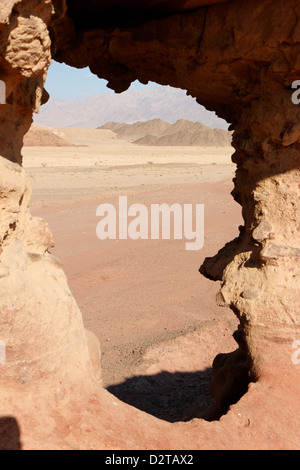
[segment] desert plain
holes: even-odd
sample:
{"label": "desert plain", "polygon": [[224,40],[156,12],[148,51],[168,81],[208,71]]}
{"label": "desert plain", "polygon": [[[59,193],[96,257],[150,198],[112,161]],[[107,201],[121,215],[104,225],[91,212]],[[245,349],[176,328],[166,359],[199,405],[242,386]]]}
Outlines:
{"label": "desert plain", "polygon": [[[239,323],[230,309],[218,307],[215,300],[220,284],[205,279],[198,271],[205,257],[212,256],[238,234],[238,227],[242,222],[241,209],[231,196],[235,166],[231,161],[233,147],[168,146],[138,145],[108,129],[82,129],[61,128],[50,130],[59,140],[40,146],[38,140],[23,148],[24,165],[32,188],[31,213],[47,220],[54,237],[55,245],[51,251],[62,263],[72,292],[81,310],[85,327],[97,336],[101,345],[102,385],[125,402],[168,422],[187,421],[195,417],[209,417],[209,411],[213,403],[209,393],[209,383],[212,377],[212,361],[217,354],[235,350],[237,346],[232,335]],[[97,219],[96,210],[100,204],[109,203],[117,207],[119,196],[128,196],[128,204],[139,203],[148,206],[155,203],[205,204],[204,247],[198,251],[186,251],[185,240],[99,240],[96,234]]]}

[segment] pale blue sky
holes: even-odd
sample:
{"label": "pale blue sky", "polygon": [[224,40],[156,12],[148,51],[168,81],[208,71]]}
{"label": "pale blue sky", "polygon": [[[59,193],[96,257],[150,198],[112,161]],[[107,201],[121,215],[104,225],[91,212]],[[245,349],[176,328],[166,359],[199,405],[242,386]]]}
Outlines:
{"label": "pale blue sky", "polygon": [[[107,93],[113,93],[113,91],[106,87],[108,81],[104,80],[101,80],[90,72],[89,68],[82,69],[78,69],[62,64],[53,61],[49,70],[45,87],[51,97],[63,99],[70,101],[74,101],[78,99],[86,98],[93,95],[99,95]],[[137,81],[131,85],[131,89],[140,89],[145,87]],[[155,84],[149,83],[153,86]]]}

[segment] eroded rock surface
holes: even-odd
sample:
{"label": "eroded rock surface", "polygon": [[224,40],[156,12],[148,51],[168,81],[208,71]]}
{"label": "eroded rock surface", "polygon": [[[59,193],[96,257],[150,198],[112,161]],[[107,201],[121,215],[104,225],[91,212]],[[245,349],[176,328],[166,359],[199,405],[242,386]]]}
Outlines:
{"label": "eroded rock surface", "polygon": [[[300,154],[299,127],[300,109],[291,100],[291,83],[300,77],[300,6],[297,0],[280,1],[262,0],[209,1],[145,2],[137,9],[137,2],[127,2],[127,14],[118,2],[109,2],[115,9],[107,8],[107,2],[50,0],[24,0],[20,1],[1,1],[0,28],[0,78],[6,82],[6,104],[1,106],[0,144],[1,170],[0,340],[6,344],[6,364],[0,366],[1,386],[1,416],[15,419],[20,429],[23,448],[178,448],[297,448],[299,441],[298,421],[300,412],[298,403],[299,365],[292,361],[293,342],[299,338],[299,283],[300,219],[299,214]],[[219,407],[236,401],[237,387],[250,390],[217,422],[208,423],[196,419],[189,423],[168,424],[126,406],[101,389],[99,369],[94,365],[99,353],[90,335],[88,341],[77,306],[70,292],[61,265],[47,253],[53,241],[46,223],[31,217],[29,212],[30,190],[22,166],[21,150],[23,137],[31,125],[32,115],[47,98],[44,84],[51,57],[75,67],[90,67],[92,72],[109,81],[109,86],[117,92],[125,91],[136,78],[146,84],[149,80],[185,89],[201,103],[232,124],[234,153],[233,159],[237,166],[233,198],[242,205],[244,222],[239,238],[228,244],[217,255],[206,260],[200,271],[210,279],[222,281],[217,303],[230,307],[240,320],[239,331],[236,335],[239,348],[229,357],[219,357],[215,364],[217,372],[212,388]]]}

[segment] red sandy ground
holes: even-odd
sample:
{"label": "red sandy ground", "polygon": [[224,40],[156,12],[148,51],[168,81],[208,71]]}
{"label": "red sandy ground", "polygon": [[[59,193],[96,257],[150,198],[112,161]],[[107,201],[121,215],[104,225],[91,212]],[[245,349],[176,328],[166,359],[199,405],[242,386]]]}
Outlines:
{"label": "red sandy ground", "polygon": [[202,251],[185,251],[184,241],[156,241],[150,240],[100,241],[96,236],[96,207],[104,201],[118,205],[118,198],[97,199],[64,205],[35,208],[34,215],[45,217],[55,237],[56,247],[53,252],[63,263],[71,289],[81,309],[86,328],[96,333],[101,343],[104,386],[123,400],[166,421],[185,421],[204,414],[212,402],[207,389],[211,376],[212,361],[219,352],[226,352],[236,350],[236,344],[231,336],[238,322],[230,310],[217,307],[215,297],[220,285],[207,280],[199,274],[198,270],[205,257],[214,255],[223,245],[238,234],[238,226],[241,222],[241,211],[230,195],[232,180],[187,186],[170,186],[150,191],[138,192],[128,198],[128,204],[174,203],[205,204],[205,243]]}
{"label": "red sandy ground", "polygon": [[[96,208],[104,199],[84,201],[62,206],[58,201],[45,207],[36,207],[33,213],[47,218],[58,245],[52,252],[63,262],[72,290],[81,309],[86,327],[94,331],[101,341],[102,349],[103,383],[110,393],[102,389],[98,384],[82,383],[58,399],[52,376],[36,383],[14,389],[14,400],[12,404],[9,390],[1,397],[8,413],[12,412],[18,421],[8,420],[7,426],[20,425],[20,445],[27,449],[157,449],[161,450],[196,449],[297,449],[299,445],[299,409],[297,368],[287,370],[284,363],[270,364],[270,377],[266,375],[254,384],[250,384],[249,391],[218,420],[211,422],[197,417],[207,418],[206,412],[212,403],[207,389],[211,373],[211,364],[217,353],[235,350],[236,345],[231,336],[238,323],[230,310],[217,307],[214,300],[219,286],[205,279],[197,271],[205,256],[211,256],[238,233],[237,227],[241,222],[240,210],[229,194],[233,182],[224,181],[218,183],[161,187],[153,191],[135,192],[128,202],[150,203],[155,202],[204,203],[206,208],[205,247],[199,252],[184,251],[184,242],[166,241],[144,241],[100,242],[96,236]],[[107,202],[117,203],[116,199],[107,197]]]}

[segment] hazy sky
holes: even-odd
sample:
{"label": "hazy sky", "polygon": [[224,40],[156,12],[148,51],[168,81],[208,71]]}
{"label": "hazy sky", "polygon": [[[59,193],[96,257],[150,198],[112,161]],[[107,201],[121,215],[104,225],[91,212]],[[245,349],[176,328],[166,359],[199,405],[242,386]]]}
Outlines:
{"label": "hazy sky", "polygon": [[[94,95],[100,95],[106,93],[113,93],[113,91],[106,87],[107,81],[105,80],[101,80],[90,72],[89,68],[81,69],[72,68],[64,64],[61,64],[53,61],[49,70],[45,87],[51,97],[64,99],[70,101],[74,101],[78,99],[85,98]],[[131,89],[140,89],[145,87],[137,81],[131,85]],[[155,84],[149,83],[153,86]]]}

